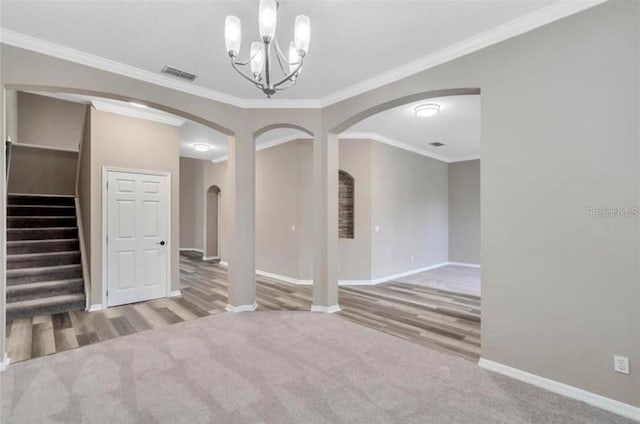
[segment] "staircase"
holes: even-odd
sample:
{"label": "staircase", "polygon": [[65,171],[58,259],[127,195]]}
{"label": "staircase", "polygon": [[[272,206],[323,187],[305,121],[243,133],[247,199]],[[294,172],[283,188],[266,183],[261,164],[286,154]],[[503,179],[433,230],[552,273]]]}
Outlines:
{"label": "staircase", "polygon": [[9,194],[7,204],[7,268],[6,307],[7,321],[14,319],[85,309],[85,296],[76,217],[75,201],[73,197],[67,197]]}

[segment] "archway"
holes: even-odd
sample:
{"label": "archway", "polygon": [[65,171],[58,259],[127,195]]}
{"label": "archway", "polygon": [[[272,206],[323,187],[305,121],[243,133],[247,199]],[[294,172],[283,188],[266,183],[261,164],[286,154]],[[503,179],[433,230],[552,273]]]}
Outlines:
{"label": "archway", "polygon": [[[73,89],[49,86],[40,86],[8,85],[4,89],[20,90],[38,93],[62,93],[81,95],[104,99],[140,103],[152,108],[183,118],[193,121],[222,133],[229,138],[235,133],[225,124],[214,122],[206,118],[206,115],[195,115],[200,110],[197,106],[187,105],[187,112],[179,109],[180,102],[167,98],[167,103],[172,106],[164,105],[148,100],[142,96],[128,97],[101,91]],[[171,225],[165,240],[169,250],[168,254],[171,267],[168,278],[170,288],[167,294],[169,296],[175,296],[179,294],[180,283],[178,247],[179,247],[178,222],[177,205],[179,201],[177,195],[178,191],[177,187],[179,170],[176,166],[170,171],[174,178],[169,189],[172,206],[176,205],[173,213],[169,214]],[[92,310],[102,309],[106,303],[100,301],[104,298],[105,284],[100,284],[105,281],[102,277],[102,270],[100,264],[89,269],[85,264],[83,268],[87,274],[82,277],[87,284],[83,288]],[[82,257],[90,255],[92,250],[100,255],[100,249],[83,249]],[[149,169],[143,163],[136,165],[127,165],[137,169],[146,170]],[[93,182],[88,185],[95,192],[104,188],[98,185],[92,186]],[[1,305],[0,312],[3,316],[3,324],[5,316],[5,305]],[[94,232],[94,239],[102,238],[100,233]],[[177,154],[172,151],[169,153],[177,158]],[[99,210],[99,206],[94,206],[94,210]],[[86,206],[85,211],[91,209]],[[0,347],[4,344],[0,340]],[[77,210],[82,211],[78,206]],[[88,169],[93,165],[88,165]],[[0,348],[0,353],[4,350]],[[93,284],[89,285],[90,280]]]}
{"label": "archway", "polygon": [[[480,319],[479,302],[467,289],[479,288],[480,278],[479,261],[451,259],[451,221],[460,223],[456,234],[472,230],[475,238],[467,237],[459,243],[480,245],[479,166],[454,179],[459,186],[472,179],[474,191],[467,184],[454,199],[473,197],[474,203],[456,200],[457,209],[466,212],[451,215],[449,178],[453,172],[462,172],[453,168],[453,161],[463,163],[462,156],[450,155],[461,140],[457,135],[462,132],[450,125],[454,121],[460,124],[473,114],[473,125],[468,126],[479,151],[480,129],[480,89],[460,89],[423,92],[367,106],[347,117],[329,133],[327,143],[336,143],[329,153],[327,163],[338,164],[339,171],[329,170],[331,174],[338,173],[339,195],[332,194],[330,208],[337,208],[338,258],[335,266],[339,287],[329,287],[337,292],[340,305],[347,314],[367,316],[374,310],[385,316],[385,320],[371,320],[372,327],[395,321],[401,325],[402,319],[393,309],[395,300],[388,297],[386,307],[376,303],[381,292],[403,291],[404,295],[417,309],[428,310],[427,296],[445,289],[453,299],[472,297],[477,305],[464,320],[473,336],[461,343],[460,348],[467,357],[479,356]],[[355,192],[355,233],[349,233],[351,203],[348,198],[346,171],[359,182]],[[420,314],[415,326],[431,326],[436,319],[445,320],[450,318],[448,311],[437,317]],[[431,117],[421,117],[415,110],[428,103],[439,111]],[[363,303],[353,306],[354,297]]]}
{"label": "archway", "polygon": [[221,255],[220,249],[221,231],[220,232],[221,227],[220,223],[221,217],[221,189],[216,185],[211,185],[206,192],[205,209],[205,222],[204,249],[203,260],[211,260],[220,259]]}
{"label": "archway", "polygon": [[255,160],[256,175],[255,206],[255,250],[256,272],[259,276],[276,278],[282,281],[299,284],[311,284],[313,276],[314,245],[312,241],[313,225],[313,207],[310,187],[313,183],[313,174],[312,170],[313,152],[312,132],[300,125],[289,123],[279,123],[264,127],[254,132],[256,153]]}

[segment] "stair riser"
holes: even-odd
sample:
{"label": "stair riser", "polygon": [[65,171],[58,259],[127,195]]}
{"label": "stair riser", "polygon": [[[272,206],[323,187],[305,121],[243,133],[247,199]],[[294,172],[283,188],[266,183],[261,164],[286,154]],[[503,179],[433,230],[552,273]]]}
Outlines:
{"label": "stair riser", "polygon": [[39,298],[43,298],[60,295],[82,293],[84,288],[82,279],[76,282],[70,282],[63,285],[48,289],[24,290],[12,290],[21,286],[9,286],[6,293],[7,299],[7,303],[10,303],[19,301]]}
{"label": "stair riser", "polygon": [[14,269],[22,269],[42,267],[61,265],[81,264],[81,258],[79,253],[75,253],[73,254],[63,254],[48,256],[44,256],[28,258],[23,258],[17,259],[9,257],[7,259],[7,269],[11,270]]}
{"label": "stair riser", "polygon": [[8,306],[6,314],[8,322],[9,321],[20,318],[24,318],[42,315],[47,315],[85,309],[85,301],[77,301],[49,306],[45,305],[34,308],[11,309]]}
{"label": "stair riser", "polygon": [[27,196],[15,196],[9,195],[7,202],[8,206],[15,205],[45,205],[68,206],[75,206],[75,199],[72,197],[49,197]]}
{"label": "stair riser", "polygon": [[62,227],[76,227],[76,218],[38,218],[14,218],[7,218],[7,226],[12,229],[27,228],[39,228]]}
{"label": "stair riser", "polygon": [[20,206],[22,207],[14,206],[9,206],[7,209],[7,217],[29,216],[33,217],[42,216],[71,216],[75,215],[75,208],[71,207],[40,207]]}
{"label": "stair riser", "polygon": [[48,241],[44,241],[37,243],[30,243],[22,245],[14,245],[8,244],[7,249],[7,255],[17,254],[38,253],[46,253],[66,251],[79,251],[79,243],[77,240],[73,241],[67,241],[63,240],[54,242]]}
{"label": "stair riser", "polygon": [[82,274],[81,267],[76,267],[69,269],[55,269],[36,273],[32,272],[24,272],[12,270],[7,271],[7,286],[34,282],[60,280],[65,280],[78,278],[82,278]]}
{"label": "stair riser", "polygon": [[13,229],[7,230],[7,241],[30,240],[62,239],[77,238],[77,228],[71,228],[69,229],[41,229],[43,230]]}

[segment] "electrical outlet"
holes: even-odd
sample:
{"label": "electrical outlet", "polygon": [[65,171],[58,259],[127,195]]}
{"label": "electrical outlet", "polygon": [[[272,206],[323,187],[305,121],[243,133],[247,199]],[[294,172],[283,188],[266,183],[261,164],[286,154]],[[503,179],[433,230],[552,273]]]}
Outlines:
{"label": "electrical outlet", "polygon": [[414,261],[414,256],[411,256],[411,261]]}
{"label": "electrical outlet", "polygon": [[614,371],[620,373],[624,374],[628,374],[630,373],[629,368],[629,361],[628,357],[615,355],[614,358]]}
{"label": "electrical outlet", "polygon": [[291,227],[292,232],[295,232],[296,228],[295,224],[294,226],[293,224]]}
{"label": "electrical outlet", "polygon": [[375,225],[375,232],[379,232],[380,228],[379,225]]}

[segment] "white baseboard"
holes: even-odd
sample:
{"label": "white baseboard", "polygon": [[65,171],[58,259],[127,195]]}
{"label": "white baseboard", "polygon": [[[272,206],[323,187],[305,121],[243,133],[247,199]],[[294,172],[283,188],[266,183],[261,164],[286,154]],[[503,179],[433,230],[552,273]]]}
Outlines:
{"label": "white baseboard", "polygon": [[174,290],[169,293],[168,297],[177,297],[181,296],[181,291],[179,290]]}
{"label": "white baseboard", "polygon": [[640,408],[618,401],[572,386],[562,383],[496,362],[481,358],[478,363],[481,368],[507,376],[517,380],[525,382],[552,392],[561,395],[584,402],[591,405],[640,422]]}
{"label": "white baseboard", "polygon": [[210,261],[220,259],[219,256],[203,256],[202,260],[206,261]]}
{"label": "white baseboard", "polygon": [[310,310],[312,311],[310,312],[318,312],[325,313],[329,314],[338,312],[341,310],[339,306],[339,305],[328,306],[316,305],[312,305]]}
{"label": "white baseboard", "polygon": [[257,303],[255,301],[253,304],[247,305],[241,305],[235,306],[228,304],[225,309],[230,312],[235,313],[246,312],[255,311],[257,307]]}
{"label": "white baseboard", "polygon": [[481,265],[479,264],[470,263],[456,262],[447,262],[447,265],[457,266],[466,267],[477,268],[481,268]]}
{"label": "white baseboard", "polygon": [[266,271],[256,270],[256,274],[262,276],[279,280],[293,284],[300,285],[310,285],[314,284],[312,280],[302,280],[290,277],[283,275],[267,272]]}
{"label": "white baseboard", "polygon": [[90,306],[88,311],[90,312],[99,311],[103,309],[104,309],[102,304],[94,304]]}
{"label": "white baseboard", "polygon": [[203,254],[205,252],[201,249],[197,248],[179,248],[179,251],[182,252],[194,252]]}
{"label": "white baseboard", "polygon": [[439,268],[450,264],[448,261],[440,263],[421,268],[408,271],[383,277],[370,280],[339,280],[339,285],[375,285],[399,278],[400,278],[427,271]]}
{"label": "white baseboard", "polygon": [[4,353],[3,359],[0,363],[0,372],[1,372],[7,369],[10,363],[10,359],[7,354],[8,353]]}

